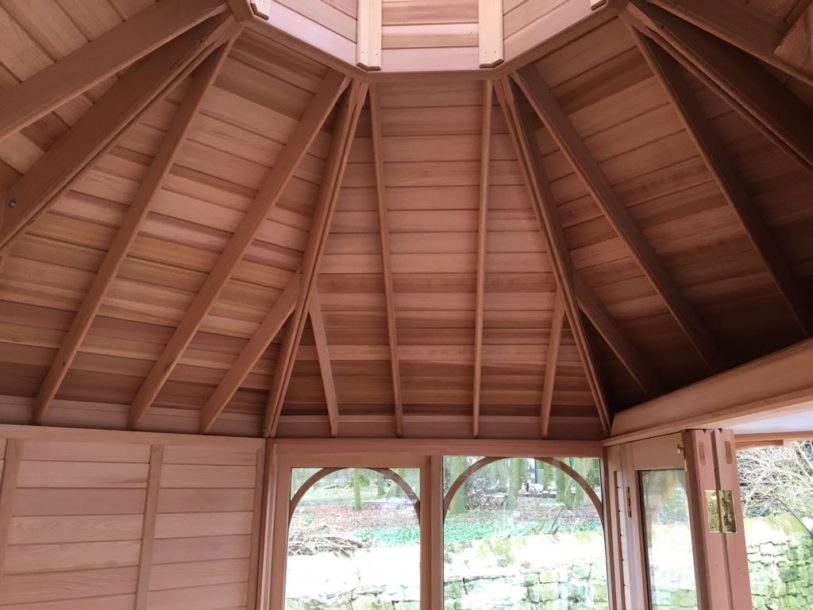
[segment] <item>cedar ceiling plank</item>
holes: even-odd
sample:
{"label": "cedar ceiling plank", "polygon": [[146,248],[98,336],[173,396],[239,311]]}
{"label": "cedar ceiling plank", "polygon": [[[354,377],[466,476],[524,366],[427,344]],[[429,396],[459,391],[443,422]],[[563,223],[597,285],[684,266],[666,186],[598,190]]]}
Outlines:
{"label": "cedar ceiling plank", "polygon": [[813,334],[813,314],[798,280],[792,273],[790,264],[782,253],[759,210],[735,169],[727,152],[714,132],[680,68],[678,62],[651,40],[634,30],[632,34],[648,63],[666,91],[689,135],[696,145],[719,187],[740,221],[749,239],[763,261],[768,271],[799,326],[807,338]]}
{"label": "cedar ceiling plank", "polygon": [[782,20],[756,8],[751,3],[732,0],[715,0],[711,2],[704,0],[648,0],[653,4],[721,39],[750,55],[808,84],[813,86],[813,65],[801,63],[795,65],[775,53],[782,41],[788,26]]}
{"label": "cedar ceiling plank", "polygon": [[339,414],[337,398],[330,357],[329,348],[321,305],[317,287],[314,288],[309,307],[309,315],[313,332],[317,357],[319,365],[330,425],[331,436],[337,437],[339,433]]}
{"label": "cedar ceiling plank", "polygon": [[372,84],[370,91],[371,136],[374,164],[381,254],[385,295],[385,302],[394,404],[396,432],[398,436],[403,436],[403,408],[397,330],[394,297],[394,289],[391,266],[392,260],[387,198],[384,172],[383,141],[380,104],[377,87]]}
{"label": "cedar ceiling plank", "polygon": [[20,130],[97,84],[121,71],[166,43],[209,18],[224,11],[225,6],[221,0],[166,0],[149,7],[16,86],[0,94],[0,139]]}
{"label": "cedar ceiling plank", "polygon": [[483,90],[484,99],[480,157],[480,174],[478,224],[478,234],[476,268],[475,329],[475,345],[473,395],[473,437],[479,436],[483,343],[485,296],[487,232],[487,218],[491,145],[491,126],[493,95],[493,86],[491,81],[485,80]]}
{"label": "cedar ceiling plank", "polygon": [[644,273],[663,300],[668,309],[709,369],[714,372],[724,369],[724,361],[710,335],[662,264],[640,228],[631,216],[568,118],[540,75],[533,66],[527,66],[515,75],[515,79],[538,116],[619,236],[628,247]]}
{"label": "cedar ceiling plank", "polygon": [[553,314],[546,360],[541,404],[540,409],[540,430],[542,438],[548,438],[549,432],[557,365],[565,314],[565,305],[561,290],[558,290],[555,297]]}
{"label": "cedar ceiling plank", "polygon": [[303,257],[302,276],[296,308],[280,354],[270,392],[265,416],[264,431],[266,436],[275,436],[296,360],[296,356],[305,326],[309,304],[315,289],[320,265],[342,184],[358,122],[366,97],[368,85],[356,80],[347,94],[334,128],[328,159],[325,166],[311,228]]}
{"label": "cedar ceiling plank", "polygon": [[85,337],[113,280],[116,276],[150,209],[150,204],[171,168],[181,144],[185,139],[192,121],[197,114],[206,92],[214,81],[228,53],[234,38],[209,56],[193,75],[193,81],[182,100],[153,160],[145,175],[121,225],[77,313],[41,386],[34,403],[33,420],[36,424],[42,423],[49,411],[51,404]]}
{"label": "cedar ceiling plank", "polygon": [[323,81],[303,115],[298,128],[293,134],[266,177],[257,194],[187,311],[161,355],[142,384],[131,406],[129,418],[130,427],[138,425],[176,365],[226,284],[268,215],[279,201],[297,166],[307,152],[326,120],[349,79],[341,74],[331,71]]}
{"label": "cedar ceiling plank", "polygon": [[132,66],[76,123],[48,152],[41,156],[21,178],[7,190],[0,207],[0,250],[7,249],[40,214],[61,194],[67,191],[79,176],[118,141],[129,126],[133,125],[151,107],[160,101],[208,56],[209,52],[233,34],[236,25],[229,15],[210,19],[161,47]]}
{"label": "cedar ceiling plank", "polygon": [[505,78],[496,83],[495,88],[526,183],[527,188],[546,243],[546,250],[550,256],[557,285],[563,297],[565,309],[588,384],[604,433],[609,434],[610,416],[591,349],[586,337],[580,316],[574,285],[574,269],[561,224],[553,213],[555,205],[550,185],[547,181],[538,151],[531,146],[528,135],[532,133],[527,120],[518,106],[514,91],[509,80]]}
{"label": "cedar ceiling plank", "polygon": [[813,171],[813,130],[802,128],[811,123],[811,109],[749,55],[687,22],[647,2],[632,0],[626,6],[627,17],[640,24],[639,29],[656,42],[708,86],[731,104],[734,109],[758,128],[783,150],[799,162],[808,171]]}
{"label": "cedar ceiling plank", "polygon": [[248,375],[289,318],[295,307],[300,285],[300,275],[295,273],[262,321],[209,398],[201,411],[200,433],[206,433],[210,431],[215,422]]}
{"label": "cedar ceiling plank", "polygon": [[615,321],[601,305],[593,292],[580,278],[576,278],[575,287],[578,301],[581,309],[636,383],[644,392],[648,396],[663,394],[663,388],[658,378],[646,360],[629,340],[625,333],[620,329]]}

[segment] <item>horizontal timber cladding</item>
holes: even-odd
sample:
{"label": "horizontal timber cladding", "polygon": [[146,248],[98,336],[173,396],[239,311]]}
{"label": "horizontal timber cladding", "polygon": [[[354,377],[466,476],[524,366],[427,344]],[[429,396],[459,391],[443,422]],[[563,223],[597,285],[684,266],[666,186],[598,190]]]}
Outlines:
{"label": "horizontal timber cladding", "polygon": [[585,19],[591,14],[590,3],[584,0],[503,0],[503,19],[505,54],[506,61],[512,59],[535,47],[542,40],[546,40]]}
{"label": "horizontal timber cladding", "polygon": [[436,2],[432,0],[383,0],[382,31],[382,69],[395,71],[449,69],[478,69],[478,0],[457,0],[453,2]]}
{"label": "horizontal timber cladding", "polygon": [[192,440],[172,435],[0,427],[0,608],[38,610],[109,610],[254,608],[259,549],[260,503],[265,446],[258,440],[213,438]]}

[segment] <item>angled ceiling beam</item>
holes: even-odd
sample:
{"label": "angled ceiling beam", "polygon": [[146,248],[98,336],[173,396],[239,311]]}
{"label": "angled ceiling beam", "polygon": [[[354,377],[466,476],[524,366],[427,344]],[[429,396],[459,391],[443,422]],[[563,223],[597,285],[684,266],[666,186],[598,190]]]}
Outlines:
{"label": "angled ceiling beam", "polygon": [[481,138],[480,175],[478,221],[478,234],[476,268],[475,327],[474,362],[473,401],[473,437],[479,437],[483,341],[487,235],[487,217],[489,182],[492,107],[493,103],[493,86],[491,81],[485,80],[483,90],[484,99]]}
{"label": "angled ceiling beam", "polygon": [[546,179],[539,156],[532,147],[528,137],[532,133],[523,117],[510,82],[506,77],[495,83],[495,90],[511,136],[535,212],[539,219],[548,252],[552,261],[555,280],[563,299],[565,309],[601,424],[605,433],[609,433],[611,419],[592,353],[583,328],[574,286],[574,270],[561,225],[552,214],[555,204],[549,184]]}
{"label": "angled ceiling beam", "polygon": [[263,181],[254,199],[173,334],[165,348],[141,385],[130,409],[129,423],[132,428],[138,425],[170,375],[243,256],[271,211],[279,201],[295,170],[315,139],[349,80],[343,75],[330,71],[319,87],[301,118],[298,128],[293,133]]}
{"label": "angled ceiling beam", "polygon": [[809,411],[809,405],[813,398],[813,376],[809,375],[813,367],[813,339],[809,339],[727,371],[622,411],[617,415],[613,425],[613,437],[606,442],[615,443],[667,434],[674,431],[696,428],[730,427],[734,424]]}
{"label": "angled ceiling beam", "polygon": [[794,63],[777,54],[777,49],[782,43],[789,26],[778,18],[759,10],[749,3],[735,0],[715,0],[711,2],[704,0],[648,0],[653,4],[723,40],[752,56],[808,84],[813,86],[813,63]]}
{"label": "angled ceiling beam", "polygon": [[151,106],[159,101],[207,57],[210,52],[234,34],[237,25],[230,16],[224,15],[210,19],[156,50],[131,67],[73,126],[65,135],[32,165],[30,169],[9,188],[0,204],[0,251],[7,249],[22,233],[26,226],[32,222],[61,194],[68,190],[74,182],[89,166],[114,145],[130,125],[136,122]]}
{"label": "angled ceiling beam", "polygon": [[201,411],[200,422],[200,433],[208,433],[229,402],[268,347],[277,335],[294,310],[300,286],[300,276],[297,272],[292,277],[271,308],[209,398]]}
{"label": "angled ceiling beam", "polygon": [[339,417],[338,404],[333,376],[328,343],[322,310],[317,288],[314,288],[309,307],[308,314],[310,319],[315,341],[315,348],[319,365],[323,389],[325,397],[331,433],[335,438],[339,434]]}
{"label": "angled ceiling beam", "polygon": [[648,362],[630,341],[615,321],[603,307],[598,300],[593,292],[581,278],[577,277],[575,281],[576,296],[581,310],[636,383],[643,391],[645,396],[649,397],[662,394],[664,390],[659,378]]}
{"label": "angled ceiling beam", "polygon": [[128,209],[125,217],[79,309],[41,386],[33,406],[33,423],[41,424],[49,412],[51,404],[80,347],[107,292],[149,211],[152,199],[159,190],[171,168],[181,144],[184,140],[194,117],[196,116],[206,92],[215,79],[232,45],[228,42],[209,56],[193,75],[193,80],[177,110],[172,123],[166,133]]}
{"label": "angled ceiling beam", "polygon": [[222,0],[164,0],[149,7],[16,86],[0,93],[0,139],[20,130],[104,80],[112,76],[203,21],[224,11],[226,7]]}
{"label": "angled ceiling beam", "polygon": [[403,410],[397,330],[394,297],[394,289],[391,266],[391,254],[389,238],[389,224],[382,142],[383,138],[381,126],[380,109],[376,86],[372,85],[370,91],[370,104],[372,143],[374,162],[382,266],[385,294],[385,304],[393,390],[396,432],[397,436],[403,436]]}
{"label": "angled ceiling beam", "polygon": [[280,353],[270,391],[265,417],[264,436],[275,436],[296,360],[297,351],[303,334],[309,306],[316,287],[320,262],[324,252],[334,212],[340,193],[357,125],[367,94],[367,83],[354,82],[340,107],[340,112],[335,125],[318,195],[310,232],[303,256],[302,278],[296,307]]}
{"label": "angled ceiling beam", "polygon": [[740,221],[746,234],[767,268],[772,279],[806,337],[813,335],[813,314],[798,280],[793,274],[790,266],[772,235],[766,222],[735,169],[728,154],[715,134],[678,63],[655,43],[632,28],[632,34],[649,65],[666,91],[689,135],[695,143],[709,170]]}
{"label": "angled ceiling beam", "polygon": [[661,263],[657,255],[598,165],[550,90],[532,65],[522,69],[514,78],[534,110],[610,223],[619,237],[627,246],[647,278],[708,368],[714,372],[724,369],[724,362],[713,341],[687,300]]}
{"label": "angled ceiling beam", "polygon": [[559,350],[564,323],[565,313],[565,305],[561,290],[557,290],[555,297],[545,368],[540,409],[540,430],[542,438],[548,438],[550,421],[553,403],[553,396],[555,384]]}
{"label": "angled ceiling beam", "polygon": [[810,108],[786,88],[755,60],[747,54],[702,30],[647,2],[630,0],[625,9],[628,16],[639,23],[639,29],[656,42],[709,87],[722,97],[739,113],[807,169],[813,172],[813,132],[800,127],[810,124]]}

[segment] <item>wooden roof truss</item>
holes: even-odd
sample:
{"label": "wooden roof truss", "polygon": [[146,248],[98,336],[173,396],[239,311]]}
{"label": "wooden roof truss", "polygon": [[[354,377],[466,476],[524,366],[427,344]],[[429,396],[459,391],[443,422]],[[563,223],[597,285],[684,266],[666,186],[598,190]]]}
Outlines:
{"label": "wooden roof truss", "polygon": [[[207,92],[216,80],[247,17],[217,0],[167,0],[157,3],[0,96],[0,138],[19,131],[95,85],[127,70],[68,132],[4,193],[0,219],[0,256],[8,250],[27,228],[131,127],[191,75],[188,88],[80,308],[73,319],[34,401],[33,422],[46,423],[55,397],[178,154]],[[276,436],[306,324],[310,319],[331,436],[339,436],[341,415],[318,277],[362,110],[369,106],[371,142],[395,433],[406,434],[391,237],[387,166],[379,85],[328,69],[290,138],[161,353],[142,382],[129,409],[129,426],[139,427],[237,267],[317,137],[333,118],[331,139],[301,264],[206,402],[200,414],[200,432],[209,432],[271,343],[284,331],[265,411],[262,433]],[[537,119],[575,172],[709,373],[720,372],[729,364],[706,326],[620,198],[539,71],[531,63],[506,76],[483,79],[476,237],[471,435],[480,436],[483,418],[481,408],[486,326],[488,222],[493,141],[492,108],[495,94],[507,125],[552,267],[556,285],[539,409],[540,437],[549,436],[560,349],[566,332],[572,334],[603,432],[609,434],[612,416],[588,330],[588,321],[646,398],[659,396],[667,385],[576,269],[536,140]],[[801,285],[725,150],[714,134],[682,70],[688,70],[803,167],[813,171],[813,134],[798,127],[810,118],[810,110],[753,57],[806,84],[813,85],[813,71],[793,50],[797,23],[809,9],[801,1],[790,26],[777,23],[767,37],[741,3],[658,0],[630,0],[619,13],[760,258],[805,338],[813,334],[813,313]]]}

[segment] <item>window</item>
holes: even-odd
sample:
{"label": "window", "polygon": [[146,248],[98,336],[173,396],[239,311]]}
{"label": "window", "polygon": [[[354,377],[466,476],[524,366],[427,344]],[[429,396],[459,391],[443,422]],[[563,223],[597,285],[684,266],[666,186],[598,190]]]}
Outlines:
{"label": "window", "polygon": [[767,446],[741,450],[737,457],[740,480],[752,596],[754,610],[768,610],[775,607],[792,610],[813,608],[813,441],[790,443],[784,446]]}
{"label": "window", "polygon": [[292,476],[285,610],[324,610],[358,608],[418,607],[420,600],[420,531],[418,517],[419,469],[316,469],[292,468]]}
{"label": "window", "polygon": [[456,456],[444,458],[444,539],[445,607],[457,610],[480,610],[486,608],[559,608],[563,610],[608,608],[604,537],[600,510],[599,459],[502,459]]}

